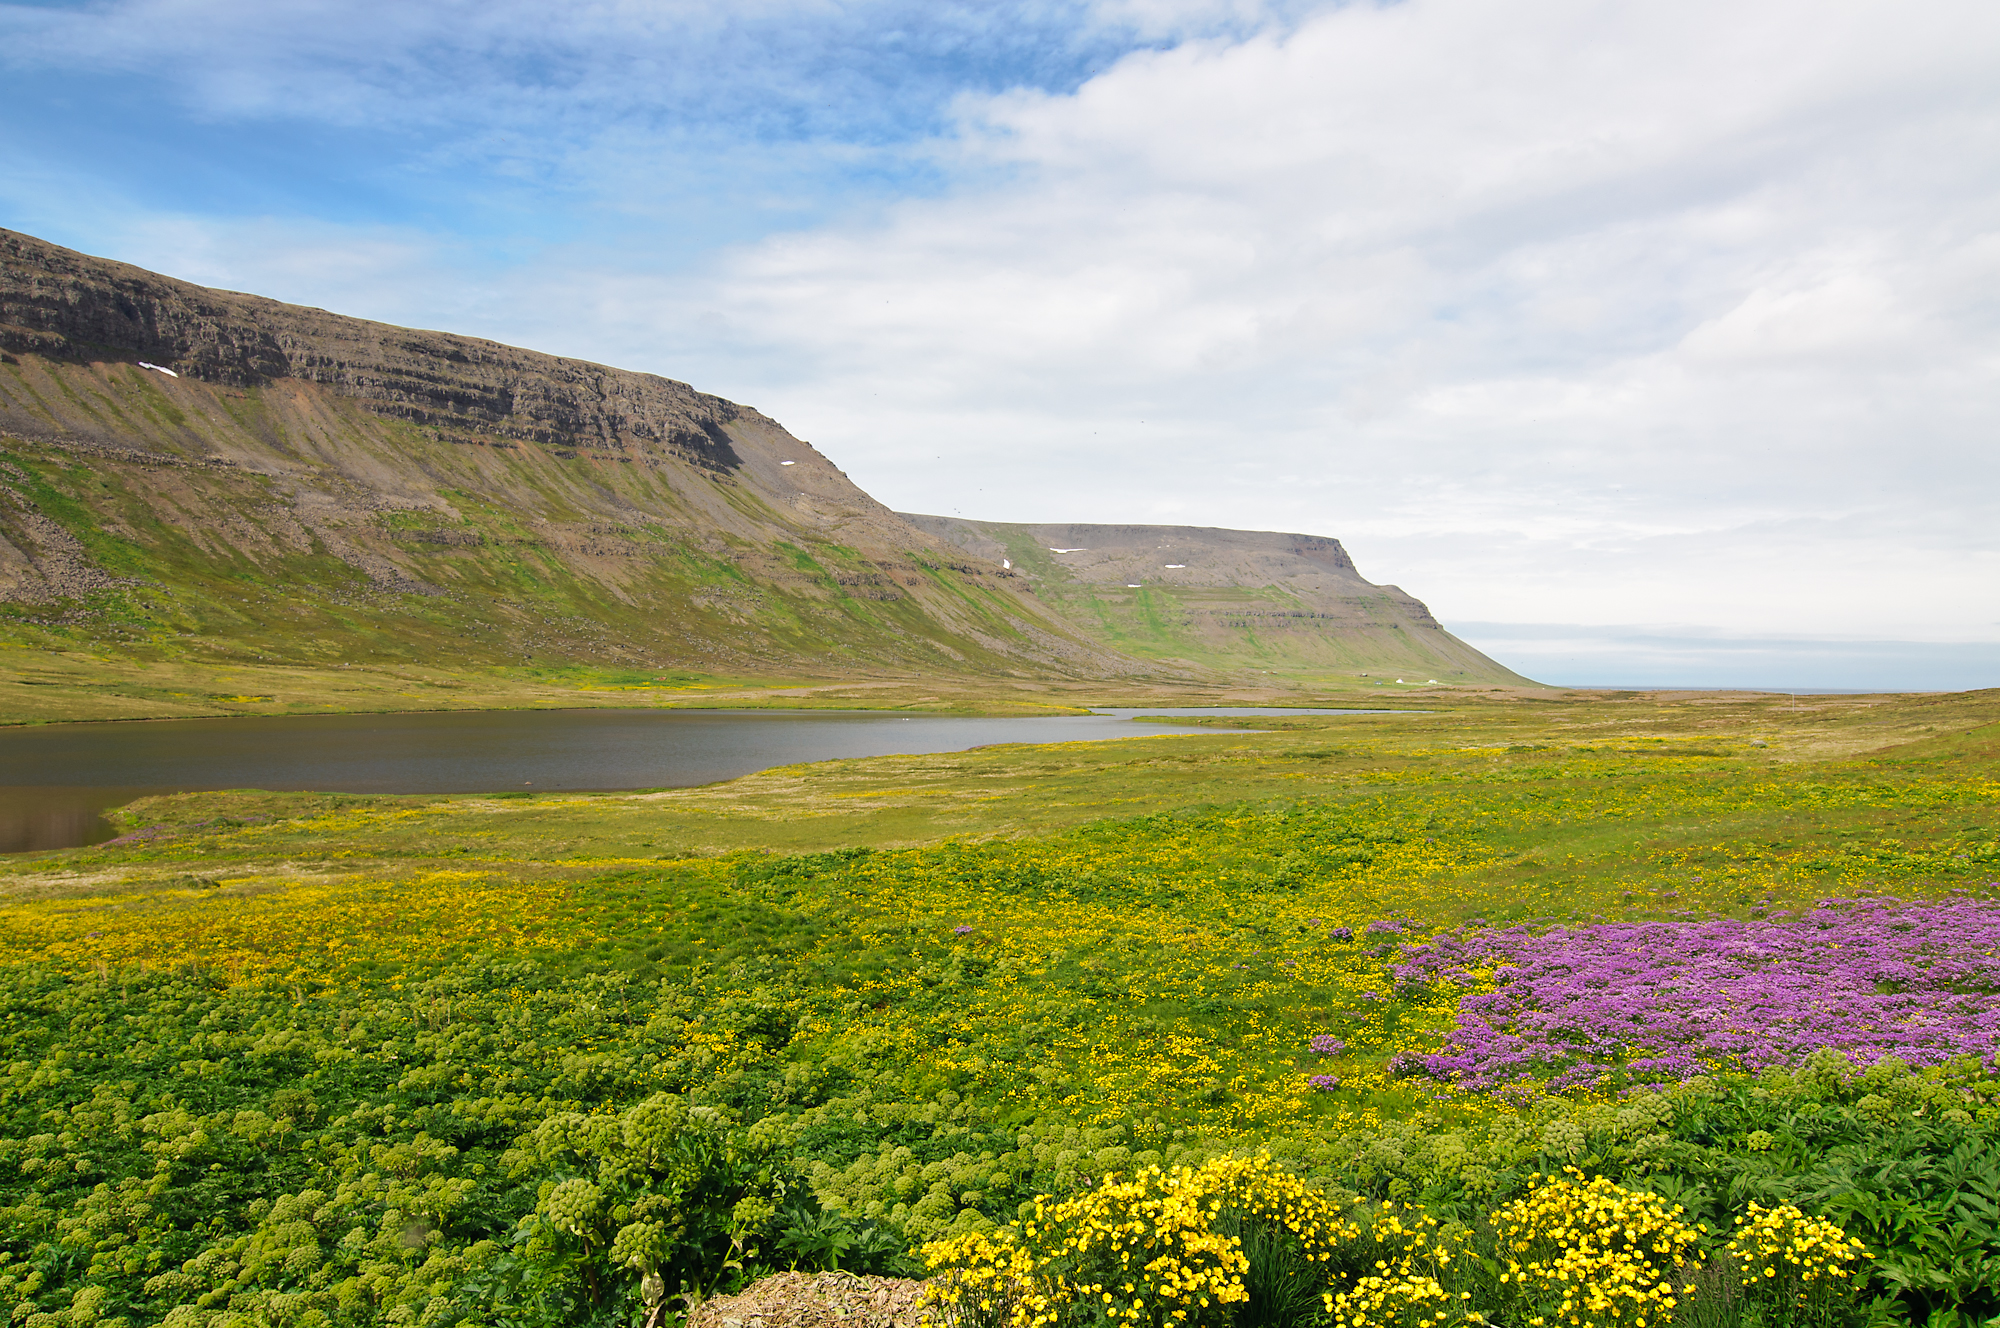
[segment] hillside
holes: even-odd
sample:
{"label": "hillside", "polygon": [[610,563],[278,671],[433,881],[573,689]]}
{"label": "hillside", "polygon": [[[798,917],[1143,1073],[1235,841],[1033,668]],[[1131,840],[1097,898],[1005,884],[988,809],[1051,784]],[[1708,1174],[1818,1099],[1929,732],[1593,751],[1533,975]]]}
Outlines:
{"label": "hillside", "polygon": [[1169,667],[1225,672],[1270,671],[1334,685],[1363,678],[1521,683],[1527,681],[1447,632],[1422,603],[1396,586],[1375,585],[1362,578],[1339,541],[1321,536],[1176,526],[996,523],[905,513],[910,523],[979,559],[1007,563],[1035,596],[1079,631],[1110,648]]}
{"label": "hillside", "polygon": [[918,530],[868,496],[813,448],[758,412],[673,381],[452,334],[404,329],[190,284],[0,230],[0,644],[113,660],[188,660],[321,667],[383,661],[476,668],[580,665],[741,677],[827,677],[865,672],[1060,677],[1121,675],[1134,669],[1017,592],[1017,578]]}

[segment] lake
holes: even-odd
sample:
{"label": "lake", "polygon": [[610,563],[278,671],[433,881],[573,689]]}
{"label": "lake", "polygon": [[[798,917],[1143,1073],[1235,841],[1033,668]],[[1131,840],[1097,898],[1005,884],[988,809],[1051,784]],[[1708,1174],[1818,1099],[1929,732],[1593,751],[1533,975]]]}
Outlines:
{"label": "lake", "polygon": [[1042,743],[1188,733],[1185,727],[1140,722],[1139,716],[1266,716],[1413,712],[1238,707],[1189,709],[1105,709],[1088,715],[996,718],[900,714],[876,711],[539,710],[295,716],[43,725],[0,730],[0,853],[62,848],[101,842],[117,833],[101,813],[147,794],[237,788],[365,793],[465,793],[509,790],[622,790],[704,785],[780,765],[835,759],[955,751],[1001,743]]}

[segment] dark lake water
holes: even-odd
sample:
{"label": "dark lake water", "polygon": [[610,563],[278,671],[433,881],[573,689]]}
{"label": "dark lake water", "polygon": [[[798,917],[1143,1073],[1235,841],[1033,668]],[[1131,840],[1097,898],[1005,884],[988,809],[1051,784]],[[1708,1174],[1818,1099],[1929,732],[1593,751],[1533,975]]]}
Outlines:
{"label": "dark lake water", "polygon": [[1186,733],[1186,727],[1139,722],[1138,716],[1360,714],[1384,711],[1251,708],[1163,709],[1105,710],[1085,716],[992,718],[814,711],[562,710],[299,716],[66,724],[0,729],[0,853],[71,847],[104,841],[116,833],[101,813],[146,794],[236,788],[368,793],[441,793],[516,790],[613,790],[692,786],[733,778],[774,766],[839,758],[947,752],[1000,743],[1040,743]]}

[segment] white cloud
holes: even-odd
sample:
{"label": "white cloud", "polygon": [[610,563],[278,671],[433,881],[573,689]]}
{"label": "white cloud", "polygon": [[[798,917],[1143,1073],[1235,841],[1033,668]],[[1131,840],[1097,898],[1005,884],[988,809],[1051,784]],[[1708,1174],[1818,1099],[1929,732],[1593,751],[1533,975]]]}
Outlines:
{"label": "white cloud", "polygon": [[720,366],[887,500],[916,509],[955,508],[975,475],[991,518],[1140,519],[1171,508],[1205,524],[1298,527],[1349,538],[1365,568],[1466,617],[1629,623],[1636,597],[1668,620],[1742,629],[1989,639],[2000,613],[1992,420],[2000,403],[2000,310],[1991,301],[2000,242],[1999,11],[1979,4],[1719,3],[1637,6],[1582,0],[1415,0],[1325,11],[1288,32],[1133,54],[1071,96],[1024,92],[964,102],[955,193],[902,205],[878,223],[777,237],[734,255],[709,295],[765,353]]}
{"label": "white cloud", "polygon": [[1854,358],[1862,369],[1887,357],[1902,360],[1921,327],[1917,319],[1901,306],[1891,285],[1877,275],[1847,268],[1806,289],[1755,289],[1739,305],[1693,329],[1681,342],[1681,349],[1694,357],[1724,365],[1760,366],[1767,361],[1797,361],[1806,366],[1824,365],[1832,358]]}
{"label": "white cloud", "polygon": [[[1012,75],[1015,91],[960,94],[944,133],[884,147],[883,124],[854,111],[897,80],[854,72],[883,51],[899,2],[760,6],[735,28],[686,6],[458,6],[234,8],[220,0],[122,0],[77,17],[7,18],[17,57],[131,68],[181,59],[206,116],[296,113],[332,122],[446,124],[436,154],[487,154],[548,191],[573,222],[589,197],[595,222],[498,253],[406,216],[353,225],[188,215],[124,223],[132,259],[202,280],[664,372],[769,410],[893,505],[1006,519],[1149,520],[1307,530],[1345,538],[1367,574],[1422,594],[1448,620],[1677,625],[1676,631],[1950,642],[2000,639],[2000,454],[1990,443],[2000,392],[2000,8],[1967,0],[1693,0],[1647,6],[1601,0],[1411,0],[1319,6],[1255,0],[1140,0],[950,7],[955,27],[929,41],[925,78],[945,79],[983,40],[1046,31],[1104,64],[1080,84]],[[686,235],[657,221],[676,195],[722,198],[709,214],[783,212],[791,189],[811,222],[690,261]],[[815,197],[852,157],[923,173],[924,196]],[[671,108],[697,105],[714,88],[741,150],[689,161]],[[742,107],[767,101],[799,119],[789,138]],[[790,28],[804,34],[761,69],[753,56]]]}

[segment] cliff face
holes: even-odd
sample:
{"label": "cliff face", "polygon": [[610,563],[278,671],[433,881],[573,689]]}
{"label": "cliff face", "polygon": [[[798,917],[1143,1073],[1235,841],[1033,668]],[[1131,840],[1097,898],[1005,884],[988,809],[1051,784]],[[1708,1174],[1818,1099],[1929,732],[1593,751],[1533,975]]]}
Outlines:
{"label": "cliff face", "polygon": [[478,663],[596,661],[746,672],[973,671],[1096,673],[1130,667],[1018,594],[1018,579],[918,530],[868,496],[813,448],[758,412],[670,380],[444,333],[415,331],[198,286],[0,230],[0,611],[0,642],[160,652],[232,647],[273,658],[420,657]]}
{"label": "cliff face", "polygon": [[1173,526],[996,523],[904,513],[911,524],[976,556],[1009,563],[1036,596],[1078,630],[1117,650],[1169,666],[1343,677],[1418,674],[1412,681],[1526,681],[1447,632],[1423,603],[1394,585],[1375,585],[1363,579],[1339,540],[1303,534]]}
{"label": "cliff face", "polygon": [[16,233],[0,231],[0,349],[76,361],[121,359],[157,363],[184,377],[234,388],[261,387],[286,379],[323,385],[378,415],[419,425],[431,436],[458,442],[510,439],[557,449],[631,446],[672,453],[696,465],[728,470],[736,461],[725,425],[755,412],[673,381],[439,332],[415,331],[182,282],[127,265],[92,258]]}

